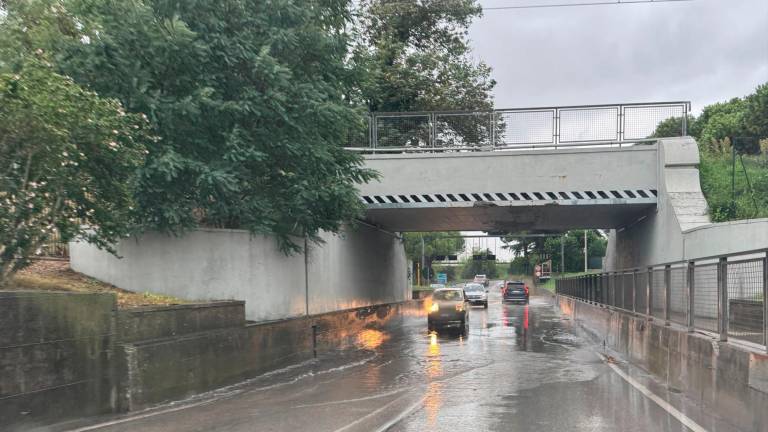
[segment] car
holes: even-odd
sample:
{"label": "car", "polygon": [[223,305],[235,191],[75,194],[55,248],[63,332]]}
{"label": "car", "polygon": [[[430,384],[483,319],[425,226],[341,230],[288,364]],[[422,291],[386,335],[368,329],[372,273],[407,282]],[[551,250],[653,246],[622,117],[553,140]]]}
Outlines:
{"label": "car", "polygon": [[467,283],[464,288],[465,294],[470,305],[481,305],[487,309],[488,307],[488,291],[482,284],[478,283]]}
{"label": "car", "polygon": [[474,278],[473,282],[476,283],[482,284],[484,287],[488,287],[489,283],[489,280],[485,274],[476,274]]}
{"label": "car", "polygon": [[502,289],[502,302],[516,302],[529,303],[529,288],[523,281],[506,281]]}
{"label": "car", "polygon": [[431,331],[441,328],[457,328],[461,333],[465,333],[469,319],[467,299],[464,290],[460,288],[444,288],[435,290],[432,296],[428,314],[428,330]]}

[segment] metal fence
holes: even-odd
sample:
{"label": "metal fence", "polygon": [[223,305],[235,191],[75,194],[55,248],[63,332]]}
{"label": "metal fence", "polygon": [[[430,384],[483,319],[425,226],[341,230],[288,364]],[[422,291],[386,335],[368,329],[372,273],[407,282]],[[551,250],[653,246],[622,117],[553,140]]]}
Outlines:
{"label": "metal fence", "polygon": [[684,261],[635,269],[557,279],[556,292],[560,295],[572,297],[592,303],[605,305],[645,316],[648,320],[658,319],[668,324],[676,323],[687,327],[689,331],[699,330],[718,334],[721,342],[732,338],[760,345],[768,350],[768,306],[765,300],[768,296],[768,251],[756,252],[752,251],[691,261]]}
{"label": "metal fence", "polygon": [[659,103],[550,107],[461,112],[420,112],[370,113],[367,119],[368,134],[358,131],[351,133],[347,145],[350,149],[364,151],[448,151],[453,150],[551,148],[570,146],[599,145],[646,142],[660,137],[683,136],[687,135],[687,121],[690,108],[690,102],[663,102]]}

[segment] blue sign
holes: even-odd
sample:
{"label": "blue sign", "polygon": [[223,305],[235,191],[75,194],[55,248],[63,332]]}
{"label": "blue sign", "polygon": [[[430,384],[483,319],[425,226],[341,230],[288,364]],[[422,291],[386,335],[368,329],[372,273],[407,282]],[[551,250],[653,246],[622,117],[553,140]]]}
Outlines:
{"label": "blue sign", "polygon": [[446,284],[447,282],[447,274],[445,273],[438,273],[436,274],[437,278],[437,282],[442,284]]}

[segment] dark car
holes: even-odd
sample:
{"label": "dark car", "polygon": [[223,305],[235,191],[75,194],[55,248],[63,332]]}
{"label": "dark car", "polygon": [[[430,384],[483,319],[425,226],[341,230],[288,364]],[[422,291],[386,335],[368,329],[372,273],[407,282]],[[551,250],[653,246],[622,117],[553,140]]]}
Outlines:
{"label": "dark car", "polygon": [[514,302],[529,303],[529,288],[524,282],[520,281],[507,281],[502,289],[502,302]]}
{"label": "dark car", "polygon": [[488,291],[482,284],[478,283],[469,283],[465,285],[464,290],[467,300],[470,305],[481,305],[485,308],[489,307],[488,306],[488,299],[487,295]]}
{"label": "dark car", "polygon": [[453,327],[465,333],[469,318],[467,301],[463,289],[459,288],[446,288],[434,290],[432,297],[428,315],[428,327],[429,331],[435,330],[441,328]]}

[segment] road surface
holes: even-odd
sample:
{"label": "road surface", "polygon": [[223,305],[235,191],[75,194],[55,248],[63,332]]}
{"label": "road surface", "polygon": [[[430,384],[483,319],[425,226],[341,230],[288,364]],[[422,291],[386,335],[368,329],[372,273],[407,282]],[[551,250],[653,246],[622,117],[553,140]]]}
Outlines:
{"label": "road surface", "polygon": [[501,304],[498,286],[492,286],[489,309],[472,308],[468,336],[426,333],[426,317],[407,317],[401,325],[387,331],[367,330],[358,339],[361,350],[337,352],[317,360],[278,371],[245,383],[160,409],[104,420],[81,430],[106,431],[375,431],[380,430],[403,431],[684,431],[688,430],[731,431],[732,427],[655,384],[648,376],[599,356],[604,349],[590,340],[577,325],[559,315],[547,297],[533,297],[529,306]]}

